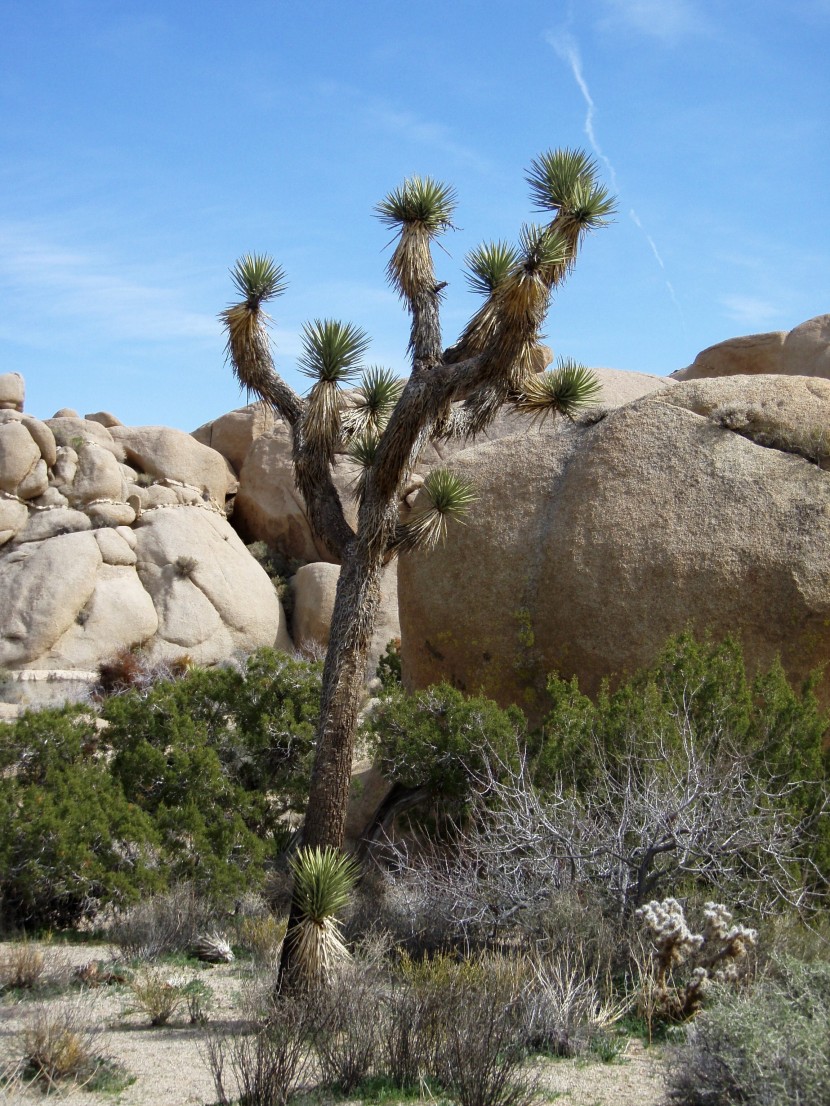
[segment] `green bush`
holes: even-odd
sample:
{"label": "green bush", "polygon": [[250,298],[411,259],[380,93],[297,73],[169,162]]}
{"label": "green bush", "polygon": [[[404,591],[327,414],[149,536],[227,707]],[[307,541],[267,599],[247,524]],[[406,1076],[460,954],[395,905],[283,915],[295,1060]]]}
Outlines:
{"label": "green bush", "polygon": [[444,683],[412,695],[399,690],[384,697],[372,711],[367,726],[378,766],[391,779],[406,789],[425,789],[431,801],[459,812],[486,763],[515,763],[526,723],[521,711],[514,707],[503,710],[493,701],[481,696],[468,696]]}
{"label": "green bush", "polygon": [[0,919],[4,928],[66,927],[94,910],[101,900],[125,902],[158,885],[159,875],[153,860],[160,839],[149,815],[127,799],[98,752],[99,737],[92,718],[75,707],[26,714],[14,724],[0,727],[0,826]]}
{"label": "green bush", "polygon": [[698,1018],[688,1032],[686,1043],[670,1057],[668,1076],[668,1099],[679,1106],[733,1106],[736,1102],[751,1106],[824,1106],[830,1099],[830,963],[808,965],[791,962],[780,965],[776,978],[767,979],[742,996],[724,995]]}
{"label": "green bush", "polygon": [[[801,689],[792,688],[779,661],[751,680],[747,674],[740,645],[732,639],[721,643],[697,640],[689,633],[670,639],[654,664],[632,676],[612,692],[605,685],[594,702],[580,693],[576,680],[568,682],[553,674],[547,683],[552,705],[542,730],[532,742],[534,784],[543,790],[566,775],[580,792],[589,791],[608,770],[620,780],[627,774],[632,750],[658,747],[670,771],[673,753],[681,759],[687,741],[707,760],[744,758],[747,767],[770,792],[787,791],[786,808],[812,842],[804,857],[816,865],[823,890],[830,872],[830,819],[822,816],[830,782],[830,752],[822,746],[829,719],[819,708],[814,692],[815,679],[808,680]],[[817,878],[805,870],[806,880]]]}
{"label": "green bush", "polygon": [[284,816],[304,808],[319,704],[321,666],[297,661],[269,649],[251,656],[244,669],[191,670],[181,678],[109,697],[100,710],[108,726],[101,731],[91,710],[75,707],[30,713],[0,729],[0,925],[6,928],[72,925],[105,903],[122,904],[185,879],[207,895],[228,897],[261,884],[267,864],[285,837]]}

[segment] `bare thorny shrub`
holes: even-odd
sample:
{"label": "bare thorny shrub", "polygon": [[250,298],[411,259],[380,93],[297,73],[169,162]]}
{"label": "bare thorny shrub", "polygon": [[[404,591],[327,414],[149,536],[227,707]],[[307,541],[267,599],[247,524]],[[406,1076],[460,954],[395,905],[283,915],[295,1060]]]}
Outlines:
{"label": "bare thorny shrub", "polygon": [[715,887],[734,903],[757,910],[771,901],[800,910],[811,903],[811,892],[803,874],[811,869],[807,831],[787,808],[787,799],[799,783],[765,783],[742,755],[723,744],[717,758],[706,755],[686,733],[681,747],[667,748],[659,736],[648,739],[631,735],[630,748],[612,766],[605,765],[590,788],[579,791],[560,775],[543,791],[535,786],[527,759],[519,755],[515,764],[504,764],[492,753],[481,760],[489,766],[477,781],[469,816],[454,828],[450,845],[410,845],[401,839],[386,849],[391,896],[414,915],[428,907],[460,939],[472,944],[515,934],[538,940],[549,902],[557,894],[568,891],[601,896],[607,912],[625,922],[660,889],[672,888],[688,880]]}
{"label": "bare thorny shrub", "polygon": [[313,1005],[305,996],[273,996],[261,1020],[250,1027],[248,1032],[230,1031],[209,1033],[205,1046],[205,1058],[213,1078],[219,1106],[228,1106],[240,1101],[247,1106],[283,1106],[302,1082],[308,1070],[311,1059],[309,1044],[315,1030],[315,1013]]}
{"label": "bare thorny shrub", "polygon": [[118,947],[125,958],[131,960],[151,960],[173,952],[183,952],[189,950],[200,934],[208,933],[215,927],[216,908],[190,884],[181,884],[166,892],[152,896],[129,908],[114,920],[109,933],[110,940]]}

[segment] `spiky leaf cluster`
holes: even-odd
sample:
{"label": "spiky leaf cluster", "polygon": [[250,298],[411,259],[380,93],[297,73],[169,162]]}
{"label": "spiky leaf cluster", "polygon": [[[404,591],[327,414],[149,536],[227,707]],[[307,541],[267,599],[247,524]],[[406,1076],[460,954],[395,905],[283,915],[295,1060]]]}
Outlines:
{"label": "spiky leaf cluster", "polygon": [[294,882],[294,899],[304,918],[321,926],[327,918],[334,918],[346,905],[359,875],[359,865],[335,847],[303,847],[291,858],[290,867]]}
{"label": "spiky leaf cluster", "polygon": [[351,398],[350,404],[343,412],[343,420],[344,430],[350,435],[361,435],[370,430],[380,432],[386,425],[403,391],[404,383],[391,369],[376,366],[372,366],[365,371],[358,389]]}
{"label": "spiky leaf cluster", "polygon": [[472,291],[485,295],[492,293],[516,266],[520,257],[519,251],[512,244],[502,241],[481,244],[471,251],[465,260],[468,285]]}
{"label": "spiky leaf cluster", "polygon": [[547,152],[532,161],[530,170],[526,178],[531,189],[532,200],[537,208],[565,216],[586,230],[603,225],[615,210],[614,200],[609,191],[597,182],[598,170],[597,162],[583,151],[566,148]]}
{"label": "spiky leaf cluster", "polygon": [[262,394],[273,371],[273,366],[267,329],[268,318],[262,310],[262,304],[284,292],[287,284],[283,269],[265,254],[247,254],[238,260],[230,271],[232,281],[243,299],[221,312],[219,316],[227,332],[226,353],[238,382],[250,393]]}
{"label": "spiky leaf cluster", "polygon": [[375,210],[381,222],[390,227],[401,228],[408,225],[421,227],[431,235],[436,235],[451,226],[451,220],[456,204],[456,193],[454,188],[432,178],[415,175],[407,179],[377,204]]}
{"label": "spiky leaf cluster", "polygon": [[396,544],[399,551],[431,550],[446,538],[448,520],[462,521],[476,499],[473,486],[468,480],[446,469],[436,468],[431,471],[425,480],[411,517],[399,527]]}
{"label": "spiky leaf cluster", "polygon": [[256,306],[283,293],[287,287],[287,283],[284,270],[269,255],[259,254],[246,254],[236,262],[230,272],[233,283],[249,306]]}
{"label": "spiky leaf cluster", "polygon": [[303,349],[296,365],[303,374],[321,382],[337,384],[344,382],[357,371],[370,342],[365,332],[354,324],[328,319],[317,319],[304,325],[301,337]]}
{"label": "spiky leaf cluster", "polygon": [[559,414],[571,419],[584,408],[596,403],[602,388],[596,373],[570,359],[559,359],[556,369],[535,375],[529,378],[516,404],[518,410],[529,415],[536,421],[543,421],[549,414]]}
{"label": "spiky leaf cluster", "polygon": [[411,303],[418,295],[435,287],[435,279],[430,248],[432,239],[449,227],[456,200],[454,189],[429,177],[412,176],[375,206],[376,213],[384,224],[400,230],[400,236],[387,268],[388,279],[403,298]]}

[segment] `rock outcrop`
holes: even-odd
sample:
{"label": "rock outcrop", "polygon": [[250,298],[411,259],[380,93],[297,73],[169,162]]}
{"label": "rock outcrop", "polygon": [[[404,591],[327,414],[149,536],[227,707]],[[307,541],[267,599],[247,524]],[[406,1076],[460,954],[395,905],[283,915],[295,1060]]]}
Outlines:
{"label": "rock outcrop", "polygon": [[[186,656],[201,664],[216,663],[265,645],[292,650],[285,617],[272,583],[227,521],[226,506],[236,489],[236,477],[224,457],[180,431],[160,427],[129,428],[105,412],[86,420],[67,408],[44,422],[22,413],[23,381],[16,373],[0,379],[0,422],[0,667],[15,673],[59,673],[61,680],[88,673],[119,650],[141,645],[152,660],[173,660]],[[44,681],[30,680],[32,695]]]}
{"label": "rock outcrop", "polygon": [[[292,579],[293,607],[291,622],[293,641],[298,649],[309,653],[324,652],[328,645],[330,624],[340,570],[338,565],[323,562],[303,565]],[[397,579],[397,564],[393,561],[384,571],[381,589],[381,603],[370,648],[367,670],[368,677],[374,676],[379,659],[383,655],[390,640],[399,638],[400,632],[398,614]]]}
{"label": "rock outcrop", "polygon": [[773,374],[830,377],[830,315],[822,315],[801,324],[790,331],[778,331],[731,338],[707,348],[699,353],[692,364],[671,374],[672,378],[677,381],[737,375],[766,375]]}
{"label": "rock outcrop", "polygon": [[[452,528],[447,544],[431,554],[402,557],[398,572],[404,679],[409,686],[423,686],[444,678],[471,692],[482,689],[502,703],[519,702],[537,720],[544,707],[545,674],[555,670],[594,693],[604,678],[617,678],[651,661],[669,636],[687,628],[740,638],[750,665],[768,666],[778,653],[791,677],[800,680],[830,656],[830,477],[824,431],[830,424],[830,383],[813,377],[743,376],[673,385],[613,411],[596,424],[542,429],[466,449],[453,458],[453,467],[474,481],[479,499],[466,525]],[[830,703],[830,673],[825,671],[819,691]]]}

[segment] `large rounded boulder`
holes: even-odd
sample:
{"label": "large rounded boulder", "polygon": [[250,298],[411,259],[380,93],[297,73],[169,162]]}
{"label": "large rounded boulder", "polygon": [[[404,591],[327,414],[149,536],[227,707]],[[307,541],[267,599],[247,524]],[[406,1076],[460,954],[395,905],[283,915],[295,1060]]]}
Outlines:
{"label": "large rounded boulder", "polygon": [[[452,528],[446,545],[431,554],[402,557],[398,574],[404,682],[417,688],[446,678],[469,692],[484,691],[502,703],[517,702],[536,720],[544,710],[546,674],[576,677],[589,693],[653,660],[668,636],[688,629],[717,636],[737,635],[751,666],[767,666],[779,654],[791,677],[799,680],[830,657],[830,426],[830,382],[817,378],[742,376],[672,385],[587,423],[542,428],[464,450],[452,459],[453,468],[474,481],[479,499],[466,525]],[[824,672],[819,691],[830,702],[830,673]]]}

